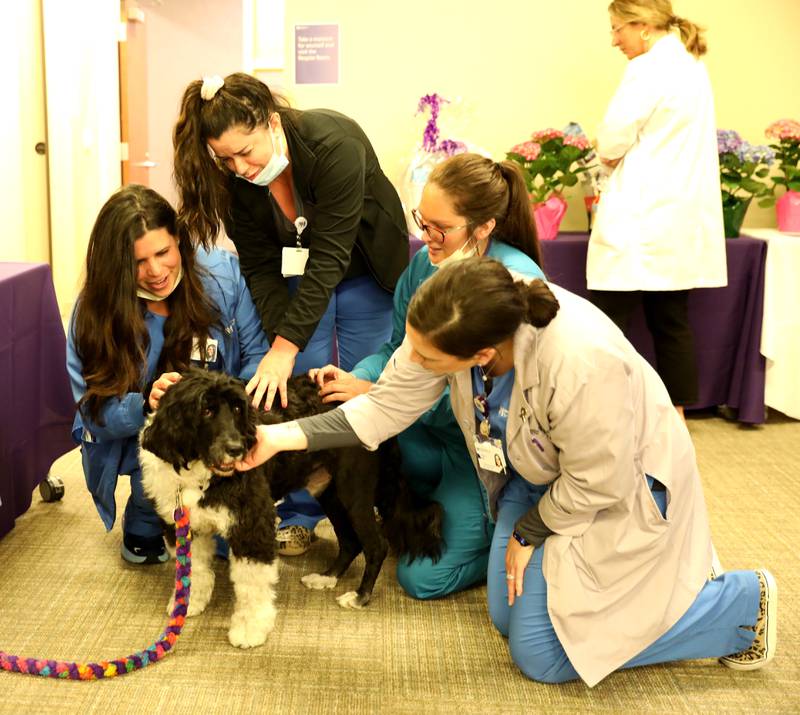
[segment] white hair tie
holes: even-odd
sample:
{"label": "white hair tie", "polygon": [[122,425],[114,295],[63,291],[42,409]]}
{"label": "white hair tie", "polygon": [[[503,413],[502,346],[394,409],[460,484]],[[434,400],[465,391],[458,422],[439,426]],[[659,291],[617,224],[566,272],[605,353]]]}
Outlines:
{"label": "white hair tie", "polygon": [[202,99],[206,101],[213,99],[217,92],[224,84],[224,79],[218,75],[211,76],[204,76],[200,92]]}

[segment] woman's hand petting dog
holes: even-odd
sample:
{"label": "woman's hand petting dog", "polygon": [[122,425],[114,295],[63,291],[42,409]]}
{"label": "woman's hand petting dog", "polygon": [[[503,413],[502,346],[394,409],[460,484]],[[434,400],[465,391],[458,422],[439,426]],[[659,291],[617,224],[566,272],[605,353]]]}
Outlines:
{"label": "woman's hand petting dog", "polygon": [[168,372],[161,375],[153,384],[150,392],[147,398],[151,411],[156,411],[162,397],[169,388],[181,380],[181,374],[176,372]]}
{"label": "woman's hand petting dog", "polygon": [[359,395],[364,394],[370,390],[373,383],[367,380],[357,378],[351,373],[330,364],[320,368],[309,369],[308,375],[320,388],[319,392],[323,403],[340,402],[345,402]]}
{"label": "woman's hand petting dog", "polygon": [[256,430],[256,443],[243,459],[235,462],[233,467],[238,471],[247,471],[265,463],[279,452],[303,450],[308,447],[308,442],[305,434],[295,420],[290,422],[258,426]]}

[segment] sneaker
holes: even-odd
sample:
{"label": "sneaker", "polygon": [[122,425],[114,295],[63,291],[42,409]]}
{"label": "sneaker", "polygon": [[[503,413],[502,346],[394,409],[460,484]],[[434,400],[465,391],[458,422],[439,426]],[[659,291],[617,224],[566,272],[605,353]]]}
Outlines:
{"label": "sneaker", "polygon": [[756,570],[760,583],[760,604],[757,622],[754,626],[744,627],[755,631],[756,635],[750,647],[740,652],[725,656],[719,659],[722,664],[730,668],[740,670],[753,670],[761,668],[774,657],[776,646],[777,606],[777,585],[771,573],[765,569]]}
{"label": "sneaker", "polygon": [[295,556],[304,554],[309,548],[311,543],[315,538],[313,531],[300,525],[291,525],[283,528],[279,528],[276,534],[276,542],[279,555],[286,556]]}
{"label": "sneaker", "polygon": [[123,533],[123,542],[121,548],[121,554],[123,559],[132,564],[154,564],[163,563],[167,561],[169,557],[162,537],[144,537]]}

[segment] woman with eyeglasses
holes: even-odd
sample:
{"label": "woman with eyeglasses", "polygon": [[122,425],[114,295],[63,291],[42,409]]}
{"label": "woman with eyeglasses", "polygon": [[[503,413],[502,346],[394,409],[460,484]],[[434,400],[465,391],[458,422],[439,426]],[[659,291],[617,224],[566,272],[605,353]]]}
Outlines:
{"label": "woman with eyeglasses", "polygon": [[[468,153],[452,157],[434,168],[423,190],[419,206],[412,212],[425,244],[412,259],[408,268],[399,279],[394,298],[393,336],[376,353],[360,361],[350,373],[332,365],[312,371],[326,402],[346,401],[370,390],[405,337],[408,304],[419,287],[442,267],[474,255],[494,258],[523,275],[542,278],[541,256],[525,183],[518,166],[511,161],[495,162],[480,155]],[[451,410],[448,392],[439,401],[399,436],[404,471],[413,490],[442,504],[445,513],[443,528],[445,547],[441,559],[399,560],[396,574],[401,585],[412,596],[423,599],[440,597],[484,581],[494,525],[484,491]]]}
{"label": "woman with eyeglasses", "polygon": [[[215,240],[223,227],[236,246],[243,272],[271,346],[247,388],[257,403],[269,410],[277,393],[285,407],[288,377],[334,361],[335,348],[340,366],[349,370],[363,357],[376,351],[392,332],[392,294],[398,278],[408,263],[408,233],[399,196],[382,171],[370,141],[355,120],[325,108],[303,111],[289,108],[266,84],[246,74],[237,73],[224,77],[209,77],[190,83],[183,96],[179,118],[174,130],[174,162],[181,221],[193,239],[207,245]],[[308,548],[314,526],[323,514],[318,504],[306,493],[293,494],[280,505],[279,553],[296,556]]]}
{"label": "woman with eyeglasses", "polygon": [[587,279],[592,299],[624,332],[637,305],[642,304],[655,347],[658,370],[679,412],[698,398],[693,338],[688,319],[688,293],[692,288],[725,286],[727,282],[726,251],[721,206],[714,103],[710,81],[700,57],[707,51],[701,28],[674,14],[669,0],[615,0],[609,6],[612,42],[630,60],[597,134],[597,152],[611,172],[599,205],[588,248]]}
{"label": "woman with eyeglasses", "polygon": [[409,303],[406,335],[374,389],[327,413],[289,423],[258,427],[257,444],[236,468],[249,469],[283,450],[309,450],[359,444],[372,449],[413,422],[447,387],[462,438],[486,489],[488,506],[497,517],[487,575],[488,611],[497,630],[506,637],[511,659],[526,677],[540,682],[559,683],[581,678],[590,688],[616,670],[686,659],[719,658],[722,664],[736,670],[758,670],[774,657],[776,648],[778,591],[775,578],[766,568],[711,574],[712,548],[707,510],[690,435],[657,374],[606,316],[590,303],[554,285],[515,276],[496,260],[472,258],[444,267],[421,286]]}

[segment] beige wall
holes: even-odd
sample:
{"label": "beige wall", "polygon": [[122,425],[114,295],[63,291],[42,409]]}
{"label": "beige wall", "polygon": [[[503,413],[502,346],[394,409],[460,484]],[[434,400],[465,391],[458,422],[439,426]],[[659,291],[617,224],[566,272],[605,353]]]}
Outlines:
{"label": "beige wall", "polygon": [[[406,0],[400,3],[348,0],[333,4],[328,0],[285,1],[287,68],[282,72],[259,72],[265,81],[284,86],[296,107],[328,106],[357,118],[372,139],[386,172],[396,182],[422,134],[424,118],[414,116],[418,96],[431,92],[462,100],[460,109],[443,116],[441,125],[445,132],[485,148],[497,158],[536,129],[552,126],[559,128],[571,120],[579,121],[591,137],[628,61],[611,46],[605,0],[522,1],[518,0]],[[800,63],[800,0],[674,0],[675,12],[709,28],[707,64],[716,95],[718,127],[736,129],[752,143],[764,142],[763,130],[770,121],[787,116],[800,119],[800,82],[788,79]],[[339,22],[341,39],[341,84],[334,86],[294,86],[292,60],[293,25]],[[563,227],[584,229],[585,217],[579,201],[573,201]],[[747,225],[774,225],[774,211],[751,207]]]}

